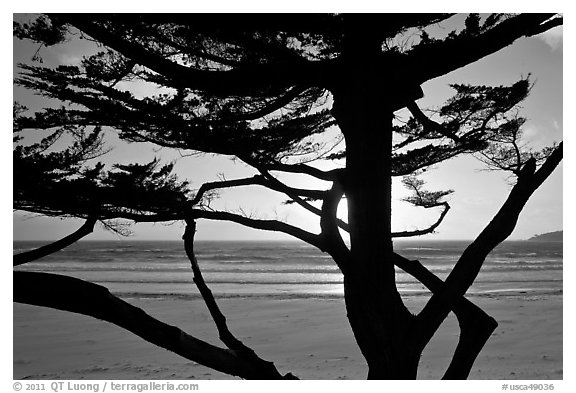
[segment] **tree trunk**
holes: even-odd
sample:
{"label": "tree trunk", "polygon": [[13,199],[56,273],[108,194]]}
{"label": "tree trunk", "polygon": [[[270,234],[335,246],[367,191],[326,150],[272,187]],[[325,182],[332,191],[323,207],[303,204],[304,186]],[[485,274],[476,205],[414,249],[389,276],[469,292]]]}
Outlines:
{"label": "tree trunk", "polygon": [[[409,347],[409,332],[414,319],[404,305],[396,287],[393,251],[391,236],[391,189],[390,162],[391,118],[386,119],[375,115],[374,109],[362,110],[357,107],[353,131],[346,133],[347,153],[347,174],[344,185],[348,203],[350,233],[351,239],[351,258],[344,280],[345,300],[350,323],[359,346],[368,363],[370,379],[415,379],[417,370],[419,355],[412,353]],[[373,136],[367,143],[354,136],[368,131]]]}
{"label": "tree trunk", "polygon": [[407,310],[396,288],[393,249],[391,234],[391,165],[393,104],[388,97],[394,96],[385,83],[391,78],[370,59],[370,53],[380,53],[380,48],[360,40],[354,40],[365,44],[360,49],[357,45],[352,52],[356,54],[343,63],[341,73],[346,76],[331,90],[334,96],[333,114],[345,137],[347,154],[346,173],[343,184],[348,204],[348,217],[351,246],[350,264],[344,276],[345,301],[349,320],[357,342],[368,364],[368,379],[416,379],[419,355],[411,349],[410,332],[415,317]]}
{"label": "tree trunk", "polygon": [[419,354],[412,350],[407,332],[411,329],[412,319],[399,298],[385,295],[385,290],[383,286],[373,287],[367,284],[366,278],[358,280],[346,276],[344,280],[347,314],[356,340],[368,364],[368,379],[416,379],[419,359]]}

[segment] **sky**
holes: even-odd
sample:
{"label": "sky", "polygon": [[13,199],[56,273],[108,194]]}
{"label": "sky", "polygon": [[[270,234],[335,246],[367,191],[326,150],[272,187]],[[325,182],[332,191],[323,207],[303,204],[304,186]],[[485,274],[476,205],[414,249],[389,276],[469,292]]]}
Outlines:
{"label": "sky", "polygon": [[[563,28],[559,27],[537,37],[519,40],[511,46],[478,62],[426,83],[422,87],[426,96],[417,103],[423,108],[440,106],[451,94],[450,83],[465,83],[495,85],[509,84],[529,74],[535,84],[528,99],[523,103],[522,115],[528,118],[524,133],[535,149],[563,139]],[[430,190],[454,189],[448,200],[452,208],[437,233],[419,238],[428,240],[473,239],[491,219],[505,199],[510,188],[506,174],[482,170],[485,166],[472,157],[460,157],[438,165],[424,177]],[[123,163],[148,161],[155,155],[165,161],[176,160],[176,172],[183,178],[189,179],[193,188],[198,188],[203,182],[216,180],[222,172],[229,179],[254,175],[254,171],[225,157],[183,157],[177,152],[134,144],[126,146],[111,134],[107,142],[114,148],[105,161]],[[511,239],[526,239],[535,234],[563,229],[563,163],[532,197],[522,213]],[[283,196],[262,188],[252,187],[223,192],[216,206],[220,208],[234,211],[240,208],[262,218],[278,218],[312,231],[318,231],[315,217],[297,206],[282,206]],[[16,212],[13,216],[13,240],[55,240],[72,232],[82,224],[79,220],[50,219]],[[202,221],[198,223],[197,240],[289,240],[288,235],[253,230],[231,223]],[[424,211],[407,206],[399,201],[405,193],[398,180],[394,182],[393,231],[420,229],[435,221],[439,211]],[[133,224],[131,240],[179,240],[184,229],[181,223],[167,224]],[[40,52],[46,64],[75,64],[86,49],[85,45],[72,42],[55,48],[45,48]],[[29,61],[37,47],[14,39],[13,44],[13,63]],[[43,106],[43,100],[15,87],[14,98],[30,107]],[[85,239],[125,239],[100,228]],[[284,179],[294,186],[315,186],[309,179],[299,179],[291,176]],[[440,25],[441,29],[449,29],[449,25]],[[341,214],[345,216],[345,207],[341,206]],[[151,94],[148,90],[140,94]]]}

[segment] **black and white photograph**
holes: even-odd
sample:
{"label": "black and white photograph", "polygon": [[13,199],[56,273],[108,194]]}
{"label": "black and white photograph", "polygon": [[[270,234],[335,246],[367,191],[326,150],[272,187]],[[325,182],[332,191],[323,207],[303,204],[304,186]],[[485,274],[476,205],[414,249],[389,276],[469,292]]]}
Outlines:
{"label": "black and white photograph", "polygon": [[[495,391],[518,390],[520,381],[532,381],[539,390],[552,390],[564,380],[563,321],[563,13],[530,13],[322,12],[137,12],[13,13],[12,298],[12,387],[52,390],[41,381],[68,381],[69,391],[99,391],[77,381],[173,381],[179,390],[202,390],[202,380],[502,380]],[[117,390],[135,390],[119,382]],[[367,385],[381,392],[387,385]]]}

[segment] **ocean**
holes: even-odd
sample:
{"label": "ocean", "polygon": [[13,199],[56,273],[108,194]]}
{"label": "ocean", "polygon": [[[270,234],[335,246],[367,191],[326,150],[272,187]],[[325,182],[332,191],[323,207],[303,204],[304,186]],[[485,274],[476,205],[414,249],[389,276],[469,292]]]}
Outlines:
{"label": "ocean", "polygon": [[[343,297],[343,276],[329,256],[304,243],[294,242],[196,241],[195,246],[196,255],[206,281],[217,298],[249,297],[287,299]],[[199,294],[193,282],[191,268],[180,241],[142,241],[121,240],[117,241],[81,241],[46,258],[17,267],[15,270],[48,272],[72,276],[106,286],[113,293],[123,298],[198,298]],[[563,282],[562,277],[563,249],[562,242],[507,241],[495,249],[488,257],[475,283],[468,291],[468,295],[493,297],[516,296],[535,298],[553,295],[562,295]],[[397,241],[394,246],[397,252],[410,259],[418,259],[439,277],[445,278],[468,243],[464,241]],[[397,269],[397,285],[402,296],[430,296],[424,286],[402,271]],[[41,246],[41,242],[14,241],[13,248],[15,253]]]}

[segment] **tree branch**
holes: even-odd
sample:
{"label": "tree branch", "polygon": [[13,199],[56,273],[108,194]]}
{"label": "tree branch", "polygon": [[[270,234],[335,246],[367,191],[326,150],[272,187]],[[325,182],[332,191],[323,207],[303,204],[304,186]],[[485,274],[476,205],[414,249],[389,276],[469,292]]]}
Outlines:
{"label": "tree branch", "polygon": [[112,212],[105,214],[107,215],[101,219],[125,219],[133,221],[136,223],[148,222],[150,223],[165,222],[169,222],[176,221],[184,219],[184,215],[181,211],[175,212],[168,212],[149,214],[145,214],[137,212],[129,211],[119,211],[117,212]]}
{"label": "tree branch", "polygon": [[274,220],[253,219],[245,216],[229,212],[221,211],[212,211],[195,209],[191,209],[183,215],[188,220],[202,218],[212,220],[234,222],[254,229],[279,232],[285,233],[323,250],[325,246],[320,235],[317,235],[280,221]]}
{"label": "tree branch", "polygon": [[[219,221],[228,221],[237,223],[255,229],[270,231],[282,232],[301,240],[318,248],[324,250],[325,245],[320,235],[314,234],[289,224],[276,220],[255,219],[238,214],[224,211],[218,211],[195,209],[187,207],[184,204],[181,209],[171,211],[149,214],[138,212],[131,209],[106,212],[100,219],[125,219],[137,222],[166,222],[200,218]],[[47,212],[31,207],[25,211],[42,213],[49,216],[58,215],[51,212]],[[238,182],[247,182],[249,178],[247,179],[238,179]]]}
{"label": "tree branch", "polygon": [[556,17],[552,19],[551,19],[532,29],[532,31],[526,36],[532,36],[540,34],[549,30],[555,27],[557,27],[563,25],[563,17]]}
{"label": "tree branch", "polygon": [[120,212],[114,215],[114,218],[121,218],[131,220],[137,222],[161,222],[194,219],[198,218],[218,221],[225,221],[234,222],[254,229],[279,232],[285,233],[323,250],[325,246],[320,235],[314,234],[289,224],[276,220],[272,220],[256,219],[238,214],[225,211],[219,211],[195,209],[183,209],[182,211],[160,214],[155,214],[151,215],[126,212]]}
{"label": "tree branch", "polygon": [[270,183],[269,187],[278,191],[283,192],[295,202],[307,210],[320,217],[321,235],[324,239],[329,239],[331,254],[335,259],[341,270],[344,266],[344,261],[347,257],[347,253],[348,249],[344,243],[338,231],[338,227],[349,232],[349,224],[336,217],[338,205],[343,196],[343,191],[339,180],[334,180],[331,190],[327,191],[315,191],[315,194],[308,193],[308,197],[324,200],[321,210],[299,197],[296,193],[300,189],[294,189],[285,185],[277,179],[271,176],[268,172],[261,170],[263,174]]}
{"label": "tree branch", "polygon": [[253,111],[240,114],[235,114],[231,119],[227,117],[224,119],[227,121],[243,121],[256,120],[283,108],[290,103],[302,93],[307,89],[299,87],[293,87],[283,95],[268,103],[263,107]]}
{"label": "tree branch", "polygon": [[286,186],[286,185],[275,178],[268,174],[267,175],[267,180],[270,184],[269,188],[285,193],[293,202],[299,205],[305,209],[317,215],[321,215],[321,210],[311,204],[298,195],[291,191],[290,187]]}
{"label": "tree branch", "polygon": [[270,171],[278,171],[292,173],[297,173],[304,174],[321,179],[319,180],[332,181],[337,180],[338,175],[342,172],[342,169],[336,169],[328,171],[324,171],[316,168],[309,165],[303,164],[292,164],[275,163],[266,165],[265,164],[265,168]]}
{"label": "tree branch", "polygon": [[[204,183],[200,188],[190,203],[190,205],[194,206],[198,204],[206,192],[216,189],[228,188],[241,186],[260,185],[275,191],[281,192],[289,196],[297,203],[302,200],[299,196],[314,198],[321,198],[325,196],[328,191],[304,189],[289,187],[273,177],[267,172],[256,167],[257,169],[261,171],[261,175],[254,175],[253,177]],[[306,205],[302,207],[309,209]]]}
{"label": "tree branch", "polygon": [[[258,366],[240,358],[232,351],[220,348],[189,335],[178,328],[167,324],[152,317],[139,308],[132,305],[111,294],[105,287],[78,279],[60,275],[36,272],[13,272],[14,289],[13,296],[14,301],[21,303],[52,308],[82,314],[106,321],[125,329],[151,343],[175,353],[185,358],[211,368],[217,371],[247,379],[263,379],[262,371]],[[267,374],[265,378],[274,379],[281,378],[280,374]]]}
{"label": "tree branch", "polygon": [[[477,306],[463,296],[454,303],[452,310],[455,314],[458,320],[461,331],[458,343],[453,357],[450,364],[442,379],[467,379],[475,360],[489,338],[498,325],[494,319]],[[395,253],[394,256],[394,264],[415,278],[423,284],[433,293],[438,293],[445,285],[443,281],[431,272],[417,260],[409,260],[400,255]]]}
{"label": "tree branch", "polygon": [[218,331],[220,340],[230,349],[234,351],[253,351],[247,347],[231,333],[228,328],[226,319],[219,308],[211,291],[205,282],[196,257],[194,251],[194,237],[196,229],[196,222],[192,220],[186,222],[186,226],[185,231],[182,237],[186,254],[190,262],[192,270],[194,275],[193,280],[198,288],[215,323]]}
{"label": "tree branch", "polygon": [[193,279],[196,284],[215,323],[218,331],[220,340],[241,359],[245,360],[251,364],[258,365],[261,369],[263,379],[270,375],[274,377],[269,379],[298,379],[291,374],[284,376],[281,375],[273,363],[260,358],[254,351],[239,340],[231,333],[227,325],[226,318],[220,310],[212,293],[204,280],[197,260],[194,251],[194,237],[196,229],[196,224],[193,220],[188,222],[183,236],[185,251],[190,261],[192,270],[194,275]]}
{"label": "tree branch", "polygon": [[316,85],[324,78],[326,66],[331,62],[307,62],[299,61],[290,63],[268,64],[256,64],[248,66],[238,67],[228,71],[209,71],[195,69],[181,65],[169,60],[162,56],[146,49],[137,43],[124,39],[93,22],[87,16],[70,14],[58,14],[58,18],[72,25],[103,44],[161,75],[167,75],[171,77],[163,82],[172,82],[173,87],[188,87],[194,89],[201,89],[212,93],[227,95],[246,94],[267,88],[272,85],[288,87],[296,85]]}
{"label": "tree branch", "polygon": [[536,164],[534,159],[528,161],[522,169],[518,177],[518,181],[511,191],[507,199],[495,216],[473,242],[466,248],[446,280],[442,290],[434,294],[417,317],[419,332],[420,344],[422,348],[427,344],[442,322],[446,318],[456,299],[462,297],[473,283],[479,272],[488,254],[511,234],[515,227],[519,216],[524,206],[533,193],[552,172],[562,160],[563,143],[561,143],[547,159],[541,167],[536,172]]}
{"label": "tree branch", "polygon": [[[443,202],[433,206],[428,206],[427,208],[440,206],[444,206],[443,210],[436,222],[427,228],[419,230],[412,231],[392,232],[391,235],[392,238],[400,238],[420,236],[430,233],[433,233],[435,229],[439,226],[444,219],[450,209],[450,205],[446,202]],[[300,198],[300,202],[296,200],[294,201],[299,204],[311,212],[317,215],[322,216],[322,210],[315,207]],[[338,227],[347,232],[349,232],[349,224],[346,222],[336,217],[336,223]],[[286,194],[293,199],[290,195]]]}
{"label": "tree branch", "polygon": [[344,224],[348,230],[348,225],[337,218],[337,212],[338,206],[344,194],[344,190],[340,181],[335,181],[330,191],[323,201],[320,220],[321,234],[322,238],[325,239],[327,250],[333,258],[342,272],[346,274],[348,270],[350,251],[341,236],[339,230]]}
{"label": "tree branch", "polygon": [[460,35],[453,39],[448,39],[424,45],[418,45],[406,54],[408,63],[405,68],[405,72],[414,76],[413,81],[418,84],[445,74],[467,65],[498,51],[511,44],[518,38],[538,34],[563,22],[559,21],[553,20],[546,22],[556,14],[539,14],[531,13],[514,16],[502,22],[486,31],[475,36]]}
{"label": "tree branch", "polygon": [[65,248],[91,233],[97,220],[96,218],[88,218],[84,224],[79,229],[73,233],[57,241],[30,251],[20,253],[13,256],[13,266],[18,266],[42,258]]}
{"label": "tree branch", "polygon": [[310,205],[300,197],[302,197],[317,199],[325,198],[328,193],[326,190],[314,190],[291,187],[283,183],[271,175],[268,171],[257,168],[261,171],[263,177],[263,181],[262,185],[268,188],[285,194],[306,209],[311,210],[305,205]]}
{"label": "tree branch", "polygon": [[190,201],[190,205],[193,206],[197,205],[202,199],[206,192],[211,191],[209,190],[228,188],[241,186],[256,185],[263,185],[262,176],[256,175],[249,178],[244,178],[231,180],[227,180],[204,183],[197,192],[193,199]]}
{"label": "tree branch", "polygon": [[429,233],[433,233],[435,229],[439,226],[444,219],[450,209],[450,205],[446,202],[442,202],[437,204],[429,206],[423,206],[426,208],[430,208],[439,206],[443,206],[444,208],[442,212],[436,222],[429,227],[424,229],[412,231],[394,232],[390,235],[394,238],[401,238],[408,237],[421,236]]}
{"label": "tree branch", "polygon": [[448,138],[452,139],[456,143],[460,142],[460,138],[453,134],[446,131],[442,125],[432,120],[426,116],[415,102],[410,102],[406,107],[412,114],[416,120],[418,120],[423,127],[425,132],[429,133],[436,132]]}

